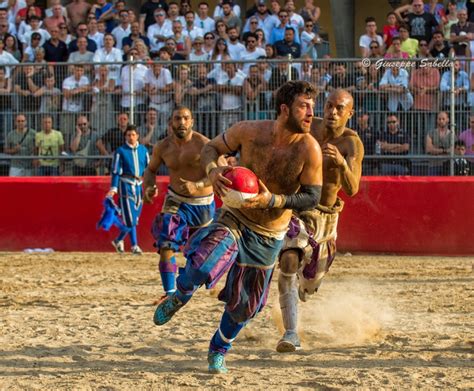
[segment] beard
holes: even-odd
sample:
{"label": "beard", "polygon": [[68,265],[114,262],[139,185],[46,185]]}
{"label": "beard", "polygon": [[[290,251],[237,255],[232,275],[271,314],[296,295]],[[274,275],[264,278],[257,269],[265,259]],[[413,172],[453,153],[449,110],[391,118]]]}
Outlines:
{"label": "beard", "polygon": [[292,112],[290,108],[290,110],[289,117],[287,121],[287,125],[288,129],[294,133],[302,134],[310,132],[309,131],[309,127],[307,128],[303,126],[302,122],[298,122],[298,120],[294,117]]}
{"label": "beard", "polygon": [[173,131],[174,135],[178,138],[183,140],[190,131],[190,129],[184,128],[174,128]]}

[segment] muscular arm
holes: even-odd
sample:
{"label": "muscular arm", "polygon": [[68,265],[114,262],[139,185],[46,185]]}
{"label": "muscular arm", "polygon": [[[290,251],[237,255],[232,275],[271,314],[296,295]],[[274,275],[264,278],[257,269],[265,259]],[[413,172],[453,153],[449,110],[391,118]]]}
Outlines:
{"label": "muscular arm", "polygon": [[162,156],[163,142],[159,142],[154,146],[151,159],[144,173],[144,178],[143,180],[145,189],[150,188],[156,186],[156,174],[160,166],[163,162]]}

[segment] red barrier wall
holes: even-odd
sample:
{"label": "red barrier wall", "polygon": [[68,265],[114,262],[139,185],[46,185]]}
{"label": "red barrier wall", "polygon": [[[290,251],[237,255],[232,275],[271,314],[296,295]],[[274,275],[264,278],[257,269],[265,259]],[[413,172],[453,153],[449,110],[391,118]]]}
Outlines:
{"label": "red barrier wall", "polygon": [[[365,177],[362,181],[359,195],[347,200],[340,221],[338,246],[341,251],[453,255],[474,255],[474,178],[393,177]],[[110,179],[105,177],[11,178],[0,178],[0,250],[22,250],[26,248],[50,247],[60,251],[111,251],[110,242],[117,234],[115,227],[109,232],[97,231],[95,227],[102,210],[102,200],[109,187]],[[168,181],[165,176],[158,179],[160,195],[153,205],[144,205],[139,228],[139,244],[147,251],[153,250],[150,228],[153,218],[160,209]]]}

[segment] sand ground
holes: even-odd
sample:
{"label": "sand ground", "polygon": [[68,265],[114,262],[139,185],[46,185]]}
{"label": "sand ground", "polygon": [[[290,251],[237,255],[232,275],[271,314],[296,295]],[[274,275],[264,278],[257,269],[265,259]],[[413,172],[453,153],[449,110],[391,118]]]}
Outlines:
{"label": "sand ground", "polygon": [[274,350],[281,331],[276,279],[276,271],[268,305],[239,336],[227,360],[229,375],[212,376],[207,373],[206,354],[209,340],[216,328],[222,311],[222,304],[215,297],[217,292],[201,289],[187,306],[167,325],[157,328],[152,321],[154,307],[150,304],[161,294],[156,270],[157,256],[150,253],[140,257],[100,253],[64,253],[42,254],[0,253],[0,389],[136,390],[177,389],[374,389],[474,389],[473,345],[474,283],[473,258],[369,256],[338,256],[319,293],[300,307],[300,331],[304,350],[283,356]]}

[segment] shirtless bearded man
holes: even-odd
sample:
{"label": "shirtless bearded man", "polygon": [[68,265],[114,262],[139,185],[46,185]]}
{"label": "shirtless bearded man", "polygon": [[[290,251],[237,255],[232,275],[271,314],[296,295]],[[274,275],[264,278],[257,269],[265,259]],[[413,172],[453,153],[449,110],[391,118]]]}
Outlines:
{"label": "shirtless bearded man", "polygon": [[363,145],[356,132],[346,127],[347,122],[353,114],[353,98],[346,90],[336,90],[329,95],[324,108],[324,118],[314,118],[311,127],[311,134],[321,145],[323,156],[323,186],[320,202],[316,209],[300,213],[292,217],[280,257],[280,272],[278,281],[280,305],[285,329],[285,333],[277,346],[277,352],[291,352],[300,348],[300,342],[297,333],[297,315],[298,297],[305,302],[308,296],[317,291],[324,277],[335,257],[338,216],[343,206],[343,201],[336,196],[341,188],[347,195],[352,196],[358,192],[361,175],[361,165],[364,154]]}
{"label": "shirtless bearded man", "polygon": [[186,242],[190,234],[199,228],[209,225],[212,221],[215,209],[213,190],[204,170],[200,164],[200,156],[202,148],[208,143],[209,139],[193,130],[193,119],[191,111],[187,107],[179,106],[173,110],[170,122],[171,131],[167,137],[155,145],[151,160],[145,172],[144,179],[145,194],[144,201],[150,203],[157,194],[156,181],[156,173],[162,163],[168,167],[170,183],[161,212],[155,219],[152,228],[152,232],[160,255],[159,268],[165,294],[172,294],[175,290],[175,275],[177,268],[174,255]]}
{"label": "shirtless bearded man", "polygon": [[232,167],[217,167],[217,158],[226,153],[240,151],[240,165],[251,169],[260,179],[260,190],[257,196],[246,201],[241,209],[222,208],[215,222],[199,231],[191,237],[184,252],[187,260],[185,272],[177,277],[177,291],[162,301],[155,311],[154,322],[160,326],[169,321],[174,314],[190,300],[194,292],[204,283],[209,288],[215,285],[228,269],[227,281],[218,298],[226,303],[220,325],[211,340],[208,355],[209,372],[214,373],[226,373],[224,357],[239,332],[265,305],[272,273],[293,211],[313,210],[319,201],[322,182],[322,156],[320,146],[309,133],[313,117],[315,88],[307,82],[295,81],[286,83],[279,89],[276,97],[277,119],[273,121],[248,121],[240,122],[212,140],[204,148],[201,155],[201,161],[216,192],[220,197],[227,192],[230,182],[222,175]]}

